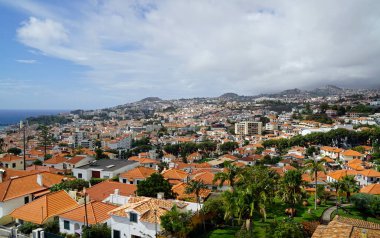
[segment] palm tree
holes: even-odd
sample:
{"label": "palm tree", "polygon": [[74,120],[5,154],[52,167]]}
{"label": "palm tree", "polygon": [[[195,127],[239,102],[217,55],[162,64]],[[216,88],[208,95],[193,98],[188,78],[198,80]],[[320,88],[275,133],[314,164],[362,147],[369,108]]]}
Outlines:
{"label": "palm tree", "polygon": [[302,199],[303,195],[301,185],[302,187],[302,173],[298,170],[289,170],[291,171],[287,171],[282,179],[278,193],[282,200],[290,205],[292,210],[291,215],[292,217],[294,214],[295,205]]}
{"label": "palm tree", "polygon": [[186,189],[185,187],[185,192],[186,194],[190,194],[194,193],[196,197],[196,201],[199,205],[200,201],[200,192],[205,189],[207,189],[207,186],[202,182],[204,181],[198,180],[190,180],[187,184]]}
{"label": "palm tree", "polygon": [[335,189],[336,193],[336,203],[338,207],[339,195],[339,190],[341,189],[342,185],[343,184],[339,181],[335,181],[328,183],[329,186]]}
{"label": "palm tree", "polygon": [[[207,186],[202,182],[204,181],[198,180],[190,180],[187,184],[186,188],[185,189],[185,193],[188,194],[194,193],[196,197],[196,201],[199,207],[200,205],[200,192],[203,190],[207,189]],[[204,229],[205,229],[205,225],[203,215],[201,217]],[[197,209],[198,211],[198,206]]]}
{"label": "palm tree", "polygon": [[343,177],[340,182],[341,182],[342,187],[341,188],[346,194],[346,198],[349,203],[350,201],[351,192],[352,193],[354,193],[359,191],[359,186],[356,181],[354,176],[352,175],[347,175]]}
{"label": "palm tree", "polygon": [[233,164],[229,161],[225,161],[224,164],[225,171],[223,172],[219,172],[214,176],[213,183],[214,183],[217,181],[219,181],[219,187],[222,187],[224,182],[227,181],[228,181],[231,187],[231,191],[234,191],[235,179],[236,181],[237,176],[241,173],[242,169]]}
{"label": "palm tree", "polygon": [[310,159],[305,162],[305,169],[309,171],[310,175],[314,175],[315,185],[315,190],[316,188],[315,195],[315,211],[317,208],[317,186],[318,172],[321,171],[325,173],[326,173],[326,171],[323,165],[324,160],[321,160],[317,161],[316,159]]}

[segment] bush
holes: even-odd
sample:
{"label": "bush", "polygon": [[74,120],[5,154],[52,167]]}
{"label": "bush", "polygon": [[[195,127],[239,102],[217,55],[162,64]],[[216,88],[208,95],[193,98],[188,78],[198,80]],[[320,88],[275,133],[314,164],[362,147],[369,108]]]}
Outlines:
{"label": "bush", "polygon": [[87,228],[88,227],[84,227],[83,229],[82,236],[84,238],[111,238],[111,228],[106,225],[108,224],[95,224],[97,225],[92,225]]}
{"label": "bush", "polygon": [[56,234],[60,233],[59,232],[59,221],[57,216],[54,220],[49,222],[44,225],[44,227],[45,231]]}
{"label": "bush", "polygon": [[77,179],[73,180],[70,180],[64,181],[58,184],[53,185],[50,189],[52,192],[61,190],[65,190],[67,191],[71,190],[75,190],[75,189],[79,191],[83,189],[84,187],[88,188],[89,186],[89,182],[82,179]]}
{"label": "bush", "polygon": [[106,180],[107,179],[97,178],[91,178],[90,181],[90,183],[92,186],[102,182]]}
{"label": "bush", "polygon": [[375,195],[360,193],[359,193],[352,196],[351,199],[356,209],[357,209],[364,214],[367,214],[374,217],[379,217],[380,215],[380,197]]}
{"label": "bush", "polygon": [[290,219],[286,219],[286,220],[280,222],[276,221],[271,224],[271,234],[273,238],[302,238],[306,237],[304,232],[303,227],[300,223],[295,222],[295,221]]}
{"label": "bush", "polygon": [[26,234],[30,234],[34,229],[38,228],[38,225],[34,224],[35,223],[26,222],[24,223],[18,227],[18,229],[21,233]]}

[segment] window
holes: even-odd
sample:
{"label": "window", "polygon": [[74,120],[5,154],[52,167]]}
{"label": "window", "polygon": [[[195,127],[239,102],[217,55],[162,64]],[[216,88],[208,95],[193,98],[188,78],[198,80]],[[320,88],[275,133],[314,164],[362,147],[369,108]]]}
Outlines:
{"label": "window", "polygon": [[113,230],[113,238],[121,238],[120,233],[120,231],[118,230]]}
{"label": "window", "polygon": [[127,179],[122,179],[122,183],[127,183]]}
{"label": "window", "polygon": [[25,197],[24,198],[24,204],[25,204],[29,203],[29,196]]}
{"label": "window", "polygon": [[133,222],[137,222],[137,214],[132,212],[130,212],[130,221]]}
{"label": "window", "polygon": [[12,163],[12,168],[15,168],[16,167],[16,163]]}
{"label": "window", "polygon": [[70,230],[70,222],[66,220],[64,220],[64,229],[66,230]]}
{"label": "window", "polygon": [[78,173],[78,178],[82,178],[82,173]]}
{"label": "window", "polygon": [[5,167],[8,168],[8,164],[5,164]]}

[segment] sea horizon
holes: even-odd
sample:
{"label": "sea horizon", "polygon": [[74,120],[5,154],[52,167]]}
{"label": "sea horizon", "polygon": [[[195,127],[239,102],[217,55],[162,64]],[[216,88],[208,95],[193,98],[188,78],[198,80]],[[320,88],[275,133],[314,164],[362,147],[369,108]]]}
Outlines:
{"label": "sea horizon", "polygon": [[4,127],[15,124],[19,123],[20,121],[30,117],[34,117],[46,115],[57,115],[57,114],[71,111],[68,109],[0,109],[0,127]]}

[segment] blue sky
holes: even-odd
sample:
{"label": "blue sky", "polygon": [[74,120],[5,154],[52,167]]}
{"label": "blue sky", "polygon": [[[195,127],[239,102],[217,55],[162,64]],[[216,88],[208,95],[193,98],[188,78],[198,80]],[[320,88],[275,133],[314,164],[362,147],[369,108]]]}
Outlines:
{"label": "blue sky", "polygon": [[261,1],[243,0],[232,1],[224,0],[187,1],[177,0],[152,1],[148,0],[114,0],[102,1],[92,0],[74,1],[0,0],[0,109],[55,109],[100,108],[117,105],[151,96],[157,96],[165,99],[206,96],[217,96],[228,91],[247,95],[293,88],[308,88],[330,84],[346,87],[379,87],[380,42],[380,1],[373,0],[353,1],[340,0],[296,1],[291,3],[278,0]]}

